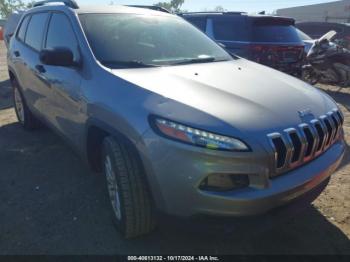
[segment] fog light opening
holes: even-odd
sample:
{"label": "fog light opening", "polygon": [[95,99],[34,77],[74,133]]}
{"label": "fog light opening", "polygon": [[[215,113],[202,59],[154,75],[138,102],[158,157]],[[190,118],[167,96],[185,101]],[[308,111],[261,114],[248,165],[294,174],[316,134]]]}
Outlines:
{"label": "fog light opening", "polygon": [[205,191],[222,192],[245,188],[249,186],[249,177],[248,175],[226,174],[211,174],[203,180],[199,187],[199,189]]}

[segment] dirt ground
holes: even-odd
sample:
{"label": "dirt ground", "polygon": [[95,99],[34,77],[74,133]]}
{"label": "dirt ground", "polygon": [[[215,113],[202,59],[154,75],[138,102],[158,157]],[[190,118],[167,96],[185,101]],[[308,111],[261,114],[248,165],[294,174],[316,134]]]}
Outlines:
{"label": "dirt ground", "polygon": [[[166,223],[151,235],[132,241],[124,241],[115,230],[110,218],[109,205],[105,192],[105,185],[102,177],[89,172],[78,157],[57,136],[47,129],[33,132],[27,132],[21,129],[17,122],[12,105],[6,65],[4,44],[0,41],[0,193],[0,254],[151,254],[251,254],[350,254],[350,155],[348,150],[341,167],[333,177],[330,184],[322,195],[308,208],[298,215],[277,221],[271,219],[270,226],[257,230],[250,228],[238,233],[227,228],[218,230],[208,225],[199,231],[193,231],[193,225],[178,228]],[[346,117],[345,122],[346,139],[350,144],[350,90],[338,90],[334,87],[320,86],[339,103]]]}

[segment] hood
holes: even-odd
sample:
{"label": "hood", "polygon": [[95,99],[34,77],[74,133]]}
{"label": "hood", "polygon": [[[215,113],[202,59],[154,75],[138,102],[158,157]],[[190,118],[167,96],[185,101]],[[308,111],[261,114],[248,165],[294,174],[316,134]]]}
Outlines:
{"label": "hood", "polygon": [[[263,130],[268,132],[295,126],[303,122],[322,115],[336,107],[334,101],[321,91],[293,77],[261,65],[242,59],[232,61],[152,68],[134,69],[120,69],[111,71],[117,76],[133,84],[169,99],[198,110],[225,122],[242,132],[259,132]],[[299,111],[306,112],[312,112],[301,118]]]}

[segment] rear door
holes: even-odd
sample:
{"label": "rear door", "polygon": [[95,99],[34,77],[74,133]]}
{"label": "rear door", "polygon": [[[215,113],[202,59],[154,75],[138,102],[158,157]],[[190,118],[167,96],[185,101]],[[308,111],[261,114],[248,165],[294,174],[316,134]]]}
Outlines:
{"label": "rear door", "polygon": [[47,91],[45,87],[46,83],[45,82],[46,80],[41,77],[39,65],[40,64],[39,53],[41,51],[42,47],[43,38],[49,14],[45,12],[33,13],[28,19],[28,24],[26,30],[24,29],[27,17],[23,21],[23,32],[21,27],[16,38],[20,39],[12,49],[14,57],[18,59],[16,71],[20,80],[20,84],[23,89],[24,96],[29,107],[38,114],[42,115],[44,105],[47,103]]}
{"label": "rear door", "polygon": [[29,21],[30,21],[31,17],[30,15],[27,15],[22,21],[14,41],[13,40],[11,46],[9,49],[9,54],[11,57],[12,65],[14,68],[17,75],[17,80],[22,87],[22,88],[26,88],[25,82],[26,83],[25,79],[22,79],[23,74],[24,70],[24,66],[26,65],[25,61],[25,57],[29,55],[28,54],[29,52],[25,49],[29,48],[25,45],[25,38],[28,25]]}

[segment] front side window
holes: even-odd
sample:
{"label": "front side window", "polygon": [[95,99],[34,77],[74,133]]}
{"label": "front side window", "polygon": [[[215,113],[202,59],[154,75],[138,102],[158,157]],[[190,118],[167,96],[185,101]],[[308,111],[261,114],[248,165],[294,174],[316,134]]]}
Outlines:
{"label": "front side window", "polygon": [[85,33],[95,56],[101,63],[109,67],[127,67],[131,65],[144,65],[161,66],[191,63],[203,61],[210,62],[228,60],[232,60],[231,56],[203,33],[198,30],[183,19],[178,17],[157,16],[130,14],[82,14],[80,17]]}
{"label": "front side window", "polygon": [[27,31],[25,39],[25,43],[27,44],[36,50],[40,52],[46,23],[48,17],[48,13],[37,13],[39,14],[34,14],[30,20]]}
{"label": "front side window", "polygon": [[68,19],[64,14],[54,13],[51,18],[49,24],[47,36],[46,41],[45,48],[50,49],[56,48],[58,47],[62,47],[70,49],[73,53],[76,60],[78,59],[78,43],[71,25]]}
{"label": "front side window", "polygon": [[29,20],[30,20],[30,16],[26,16],[23,20],[23,22],[21,24],[20,28],[18,32],[18,38],[19,40],[24,41],[25,39],[26,32]]}

